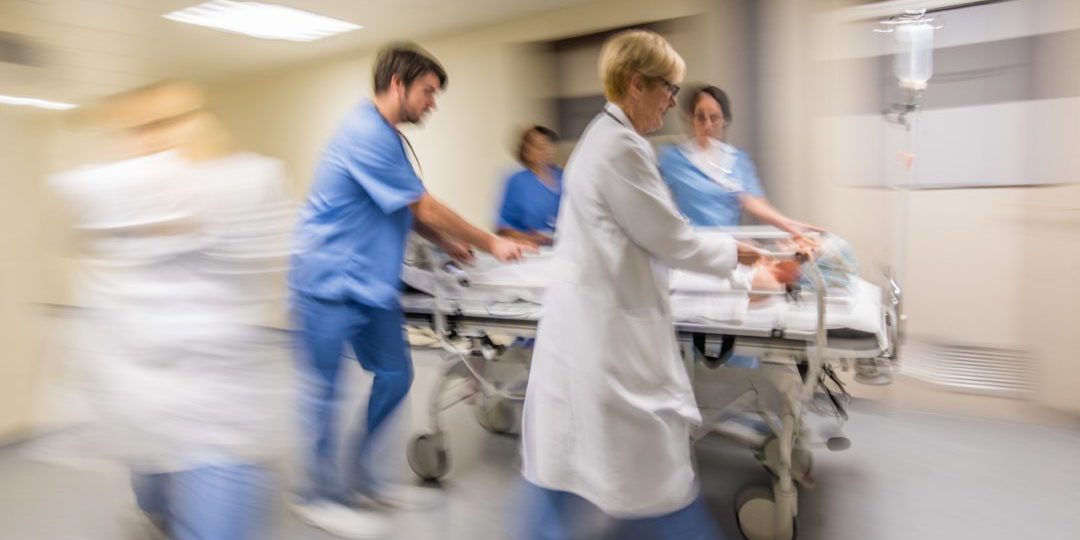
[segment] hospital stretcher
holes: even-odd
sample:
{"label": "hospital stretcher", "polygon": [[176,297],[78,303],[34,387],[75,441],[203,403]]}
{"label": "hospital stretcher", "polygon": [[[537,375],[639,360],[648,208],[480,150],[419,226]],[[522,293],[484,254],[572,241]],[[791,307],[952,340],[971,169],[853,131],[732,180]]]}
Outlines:
{"label": "hospital stretcher", "polygon": [[[886,291],[856,277],[847,295],[830,296],[815,264],[803,264],[803,270],[814,285],[813,290],[756,294],[756,302],[750,302],[748,291],[733,289],[718,279],[675,273],[672,280],[672,310],[679,349],[692,379],[704,422],[694,438],[716,432],[751,448],[773,479],[771,488],[752,486],[741,491],[736,499],[736,516],[747,538],[793,538],[797,510],[797,486],[811,483],[811,455],[807,447],[814,436],[802,421],[812,411],[841,425],[850,397],[836,371],[854,367],[857,381],[885,385],[898,353],[901,291],[891,278]],[[432,332],[445,360],[429,406],[430,430],[415,436],[408,446],[408,463],[419,477],[436,481],[449,471],[448,451],[441,412],[468,399],[475,403],[478,420],[487,430],[503,434],[514,429],[527,378],[526,374],[501,385],[488,374],[498,363],[522,363],[527,374],[528,349],[514,346],[534,337],[541,310],[540,302],[552,255],[537,256],[509,273],[497,268],[464,270],[426,248],[419,259],[405,269],[404,279],[411,289],[400,299],[409,325]],[[724,232],[760,242],[774,241],[786,235],[754,228]],[[727,367],[722,364],[734,354],[762,359],[761,369]],[[829,449],[842,450],[851,444],[837,430],[823,442]],[[774,259],[796,258],[790,253],[773,253]]]}

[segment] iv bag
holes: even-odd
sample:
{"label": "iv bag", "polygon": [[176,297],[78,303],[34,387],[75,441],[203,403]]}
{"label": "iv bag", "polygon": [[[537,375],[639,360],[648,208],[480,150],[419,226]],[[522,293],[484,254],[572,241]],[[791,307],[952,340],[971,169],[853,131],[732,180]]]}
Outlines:
{"label": "iv bag", "polygon": [[927,81],[931,78],[933,69],[933,37],[934,27],[926,21],[899,25],[894,31],[894,35],[901,48],[894,58],[894,74],[900,82],[901,87],[919,90],[925,89]]}

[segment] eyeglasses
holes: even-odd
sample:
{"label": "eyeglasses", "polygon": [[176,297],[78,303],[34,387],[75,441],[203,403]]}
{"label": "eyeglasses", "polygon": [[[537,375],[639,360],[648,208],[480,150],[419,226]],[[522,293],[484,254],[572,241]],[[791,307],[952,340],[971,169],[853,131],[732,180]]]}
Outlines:
{"label": "eyeglasses", "polygon": [[680,87],[667,81],[664,77],[658,77],[656,78],[664,85],[669,94],[672,99],[679,93]]}
{"label": "eyeglasses", "polygon": [[709,115],[701,113],[697,113],[693,116],[695,120],[701,123],[709,122],[710,124],[717,125],[717,124],[724,125],[726,124],[726,122],[722,115]]}

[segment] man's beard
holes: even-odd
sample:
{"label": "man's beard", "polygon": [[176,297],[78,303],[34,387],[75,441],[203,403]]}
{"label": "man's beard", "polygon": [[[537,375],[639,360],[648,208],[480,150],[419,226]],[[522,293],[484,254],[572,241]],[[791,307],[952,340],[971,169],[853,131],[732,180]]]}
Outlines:
{"label": "man's beard", "polygon": [[414,112],[413,110],[408,107],[405,97],[403,96],[400,101],[399,109],[402,122],[412,124],[417,124],[421,122],[422,118],[422,114]]}

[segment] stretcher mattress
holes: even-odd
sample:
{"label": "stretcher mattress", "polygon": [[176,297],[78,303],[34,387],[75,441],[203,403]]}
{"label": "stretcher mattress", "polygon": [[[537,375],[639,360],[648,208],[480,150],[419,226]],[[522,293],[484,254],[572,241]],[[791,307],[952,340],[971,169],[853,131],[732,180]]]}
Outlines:
{"label": "stretcher mattress", "polygon": [[[433,270],[406,265],[401,278],[411,290],[402,300],[405,311],[419,311],[437,308],[444,313],[455,313],[477,317],[536,320],[542,316],[543,295],[551,275],[555,274],[555,258],[549,254],[540,254],[517,264],[501,264],[487,257],[479,257],[476,264],[463,270],[445,269]],[[817,322],[817,301],[813,292],[802,292],[793,300],[782,294],[759,294],[748,291],[741,283],[748,283],[747,269],[740,269],[732,279],[726,279],[679,271],[671,272],[671,306],[673,317],[680,323],[736,334],[813,335]],[[884,339],[885,325],[881,290],[877,286],[855,277],[847,295],[826,297],[826,330],[847,330],[850,336],[875,336]]]}

